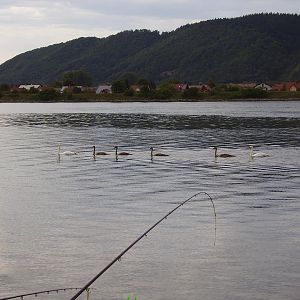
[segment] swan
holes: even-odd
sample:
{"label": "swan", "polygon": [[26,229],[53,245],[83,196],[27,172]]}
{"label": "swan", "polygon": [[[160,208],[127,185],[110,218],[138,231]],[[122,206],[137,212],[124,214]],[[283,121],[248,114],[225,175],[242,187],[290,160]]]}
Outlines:
{"label": "swan", "polygon": [[269,157],[270,155],[266,153],[262,152],[259,152],[253,153],[254,146],[252,145],[249,146],[250,150],[250,156],[251,158],[262,157]]}
{"label": "swan", "polygon": [[163,153],[157,153],[153,154],[154,150],[154,148],[152,147],[150,147],[151,153],[151,161],[153,158],[153,156],[165,157],[170,155]]}
{"label": "swan", "polygon": [[65,151],[61,152],[60,148],[60,144],[58,147],[58,155],[67,155],[65,156],[77,155],[78,153],[74,151]]}
{"label": "swan", "polygon": [[96,148],[97,147],[93,146],[93,156],[100,155],[108,155],[110,154],[105,152],[99,151],[101,152],[96,152]]}
{"label": "swan", "polygon": [[217,154],[218,147],[213,147],[213,148],[215,151],[215,158],[219,157],[223,158],[227,158],[234,157],[236,156],[231,154],[225,153]]}
{"label": "swan", "polygon": [[133,155],[131,153],[127,152],[122,152],[118,153],[118,146],[113,147],[115,148],[115,153],[116,157],[122,155],[120,156],[124,156]]}

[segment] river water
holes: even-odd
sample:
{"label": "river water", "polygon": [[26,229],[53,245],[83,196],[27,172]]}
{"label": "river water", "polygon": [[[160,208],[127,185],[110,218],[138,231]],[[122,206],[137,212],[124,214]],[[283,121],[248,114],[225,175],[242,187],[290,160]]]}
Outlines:
{"label": "river water", "polygon": [[[264,300],[300,299],[300,204],[299,200],[300,182],[300,102],[287,101],[283,102],[136,103],[0,104],[0,283],[0,297],[51,289],[83,286],[136,238],[178,203],[200,191],[208,192],[214,200],[217,213],[217,229],[215,237],[213,209],[210,202],[204,194],[178,210],[140,242],[93,284],[90,299],[125,299],[136,296],[138,300],[159,299],[219,300],[223,299]],[[256,144],[255,151],[267,152],[271,157],[250,159],[248,144]],[[115,161],[113,149],[115,145],[134,154]],[[38,296],[39,299],[69,299],[74,292]],[[231,159],[214,158],[214,145],[220,146],[220,152],[235,154]],[[150,146],[170,156],[156,157],[150,162]],[[80,152],[75,156],[57,156],[58,144],[62,151],[71,150]],[[92,145],[99,151],[108,151],[110,155],[93,159]]]}

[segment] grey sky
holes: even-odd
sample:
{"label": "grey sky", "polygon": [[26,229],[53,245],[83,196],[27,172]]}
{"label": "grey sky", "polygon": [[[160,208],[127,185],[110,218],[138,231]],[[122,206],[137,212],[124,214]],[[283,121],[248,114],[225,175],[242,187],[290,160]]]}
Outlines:
{"label": "grey sky", "polygon": [[63,0],[0,0],[0,64],[18,54],[36,48],[84,36],[92,36],[103,37],[123,30],[144,28],[162,31],[169,31],[185,24],[220,17],[234,17],[257,12],[277,12],[300,13],[300,0],[220,0],[213,1],[195,0],[105,0],[75,0],[71,1]]}

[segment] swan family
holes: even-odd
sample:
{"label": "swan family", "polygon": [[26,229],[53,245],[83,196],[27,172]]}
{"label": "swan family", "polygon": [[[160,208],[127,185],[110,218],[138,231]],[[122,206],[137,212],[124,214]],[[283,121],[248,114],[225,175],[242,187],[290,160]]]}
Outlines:
{"label": "swan family", "polygon": [[[262,152],[258,152],[254,153],[254,147],[253,145],[249,145],[250,152],[249,155],[251,159],[258,158],[267,157],[271,156],[269,154]],[[218,148],[219,147],[215,146],[213,148],[215,152],[214,153],[214,157],[217,158],[231,158],[235,157],[235,155],[228,153],[218,153]],[[160,152],[156,152],[156,150],[152,147],[150,147],[150,155],[152,161],[154,157],[154,156],[159,157],[168,157],[169,155],[170,154]],[[128,156],[133,155],[132,153],[123,151],[121,152],[118,151],[119,148],[120,147],[116,146],[114,147],[116,160],[118,160],[119,155],[120,156]],[[59,144],[58,149],[58,153],[57,153],[59,157],[62,155],[69,156],[76,155],[79,153],[75,151],[61,151],[61,148]],[[100,151],[96,151],[96,146],[92,146],[92,153],[94,158],[97,156],[104,156],[109,155],[111,154],[106,152]]]}

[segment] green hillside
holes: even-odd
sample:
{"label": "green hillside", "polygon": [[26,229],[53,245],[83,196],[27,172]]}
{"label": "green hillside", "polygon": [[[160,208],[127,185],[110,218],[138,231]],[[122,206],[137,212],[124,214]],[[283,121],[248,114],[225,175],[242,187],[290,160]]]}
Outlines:
{"label": "green hillside", "polygon": [[127,72],[134,72],[153,80],[158,81],[177,78],[176,79],[194,82],[213,80],[219,82],[268,81],[300,80],[300,36],[297,29],[300,28],[300,16],[287,14],[256,14],[232,19],[217,19],[183,26],[172,32],[160,34],[156,31],[143,30],[125,31],[107,38],[80,38],[72,41],[30,51],[19,55],[0,66],[0,82],[15,84],[22,83],[50,83],[61,78],[64,72],[75,70],[82,70],[86,72],[93,78],[94,84],[113,80]]}

